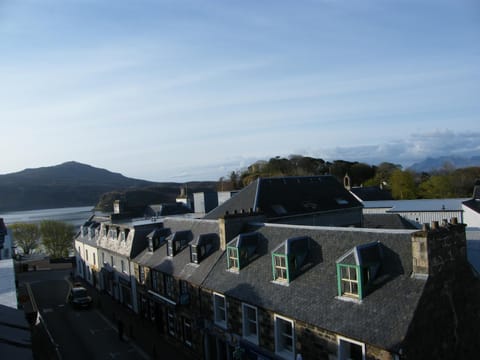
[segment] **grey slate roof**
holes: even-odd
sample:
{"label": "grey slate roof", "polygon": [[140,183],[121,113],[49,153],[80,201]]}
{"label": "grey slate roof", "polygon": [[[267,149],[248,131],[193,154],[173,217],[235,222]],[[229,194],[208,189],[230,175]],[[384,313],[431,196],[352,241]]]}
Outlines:
{"label": "grey slate roof", "polygon": [[363,201],[370,201],[389,200],[393,200],[393,198],[390,191],[388,191],[377,186],[367,186],[365,187],[352,187],[350,191]]}
{"label": "grey slate roof", "polygon": [[466,206],[478,213],[480,213],[480,185],[476,185],[474,188],[472,199],[467,200],[462,203]]}
{"label": "grey slate roof", "polygon": [[368,214],[363,214],[364,221],[363,226],[365,228],[394,229],[417,229],[414,225],[404,218],[398,214],[370,214],[366,213]]}
{"label": "grey slate roof", "polygon": [[274,218],[302,214],[316,213],[324,211],[361,207],[361,203],[332,176],[323,176],[287,177],[259,178],[225,202],[206,215],[204,219],[217,219],[221,217],[227,212],[232,213],[253,210],[259,210],[269,218]]}
{"label": "grey slate roof", "polygon": [[[190,248],[188,246],[173,257],[167,256],[167,244],[164,244],[152,253],[147,250],[142,251],[133,261],[143,266],[147,266],[159,271],[169,274],[180,279],[187,280],[193,284],[200,285],[212,267],[221,255],[221,251],[216,251],[198,264],[190,263]],[[200,234],[218,233],[218,221],[208,221],[204,220],[167,217],[163,221],[164,228],[169,228],[172,234],[178,231],[183,231],[190,230],[192,234],[193,243]],[[219,249],[219,242],[217,246]]]}
{"label": "grey slate roof", "polygon": [[[267,224],[258,224],[247,229],[259,231],[264,240],[261,256],[250,263],[237,274],[226,270],[226,254],[222,256],[206,279],[203,286],[256,306],[267,309],[290,318],[300,320],[339,334],[387,349],[395,350],[404,338],[422,292],[425,282],[410,277],[412,271],[411,230],[387,230],[307,227]],[[359,303],[337,299],[337,287],[336,260],[357,245],[374,242],[379,241],[383,244],[384,258],[380,274],[383,282]],[[310,259],[306,264],[306,269],[287,286],[272,283],[272,275],[271,252],[286,239],[300,236],[308,236],[313,239]]]}

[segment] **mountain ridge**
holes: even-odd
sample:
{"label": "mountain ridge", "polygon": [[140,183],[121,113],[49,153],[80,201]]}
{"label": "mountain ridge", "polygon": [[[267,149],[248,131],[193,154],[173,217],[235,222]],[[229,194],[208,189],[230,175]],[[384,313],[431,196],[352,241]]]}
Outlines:
{"label": "mountain ridge", "polygon": [[[120,195],[128,193],[130,197],[135,197],[135,191],[149,189],[148,193],[153,195],[152,199],[167,202],[174,202],[183,183],[162,183],[125,177],[121,174],[112,172],[108,170],[73,161],[69,161],[58,165],[36,168],[30,168],[14,173],[0,175],[0,211],[15,211],[84,206],[96,206],[101,198],[105,198],[105,194],[114,193]],[[214,187],[213,183],[199,183],[198,187],[193,185],[192,190],[196,188],[207,188]]]}

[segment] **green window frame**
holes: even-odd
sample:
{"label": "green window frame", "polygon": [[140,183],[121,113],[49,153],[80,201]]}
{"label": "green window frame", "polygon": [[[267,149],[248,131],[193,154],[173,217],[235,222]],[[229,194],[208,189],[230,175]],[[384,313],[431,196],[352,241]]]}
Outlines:
{"label": "green window frame", "polygon": [[229,246],[228,248],[227,246],[227,268],[230,270],[240,271],[240,265],[239,252],[238,248]]}
{"label": "green window frame", "polygon": [[274,281],[285,282],[290,283],[289,263],[287,255],[283,254],[272,253],[272,265],[273,279]]}
{"label": "green window frame", "polygon": [[338,296],[342,297],[343,296],[353,298],[363,299],[363,275],[360,266],[356,265],[344,264],[337,264]]}

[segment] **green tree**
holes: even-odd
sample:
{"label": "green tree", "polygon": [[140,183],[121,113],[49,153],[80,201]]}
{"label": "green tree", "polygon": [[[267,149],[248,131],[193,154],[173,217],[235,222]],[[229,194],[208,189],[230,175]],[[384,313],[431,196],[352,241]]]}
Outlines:
{"label": "green tree", "polygon": [[450,176],[446,175],[434,175],[427,180],[421,183],[419,187],[420,196],[424,198],[448,198],[453,197],[454,191],[452,184],[450,180]]}
{"label": "green tree", "polygon": [[414,177],[412,173],[408,171],[404,171],[397,169],[391,174],[390,180],[392,195],[395,199],[403,200],[408,199],[416,199],[416,187]]}
{"label": "green tree", "polygon": [[16,223],[10,226],[16,246],[22,249],[23,253],[27,255],[33,253],[38,247],[40,243],[40,232],[39,228],[37,224],[29,223]]}
{"label": "green tree", "polygon": [[45,220],[40,223],[40,230],[42,237],[42,243],[48,255],[54,258],[62,257],[66,257],[73,248],[73,237],[75,233],[73,225],[68,224],[60,221],[49,220]]}

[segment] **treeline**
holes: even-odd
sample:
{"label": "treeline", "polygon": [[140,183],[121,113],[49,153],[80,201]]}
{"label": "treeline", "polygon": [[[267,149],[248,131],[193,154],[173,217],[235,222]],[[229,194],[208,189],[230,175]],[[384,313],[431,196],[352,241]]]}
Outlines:
{"label": "treeline", "polygon": [[259,177],[292,176],[322,175],[329,174],[335,176],[342,184],[345,174],[349,176],[351,186],[379,186],[392,192],[392,196],[396,199],[439,198],[471,197],[475,181],[480,178],[480,167],[474,167],[455,169],[446,165],[443,169],[429,173],[424,172],[418,173],[402,169],[402,165],[385,162],[378,165],[370,165],[365,163],[340,160],[329,162],[319,158],[307,157],[299,155],[292,155],[287,158],[281,157],[275,157],[265,161],[258,161],[241,171],[232,171],[228,177],[219,178],[219,190],[223,191],[240,189],[246,186]]}

